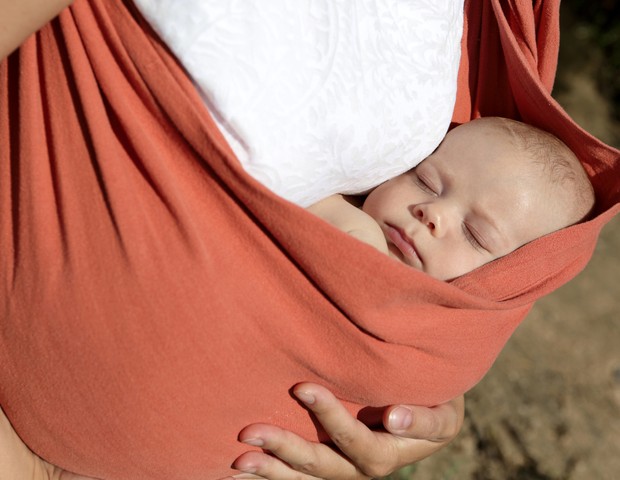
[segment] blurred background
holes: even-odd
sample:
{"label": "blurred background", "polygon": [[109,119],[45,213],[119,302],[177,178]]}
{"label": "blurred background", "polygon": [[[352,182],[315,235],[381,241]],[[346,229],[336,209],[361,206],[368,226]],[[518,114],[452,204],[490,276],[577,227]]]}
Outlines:
{"label": "blurred background", "polygon": [[[462,433],[449,447],[432,457],[391,476],[392,480],[418,479],[429,480],[620,480],[620,218],[616,218],[602,232],[595,255],[586,270],[574,280],[553,294],[539,301],[512,338],[485,379],[466,396],[466,418]],[[613,0],[563,0],[561,4],[561,34],[560,61],[553,95],[577,122],[592,134],[616,148],[620,147],[620,2]]]}

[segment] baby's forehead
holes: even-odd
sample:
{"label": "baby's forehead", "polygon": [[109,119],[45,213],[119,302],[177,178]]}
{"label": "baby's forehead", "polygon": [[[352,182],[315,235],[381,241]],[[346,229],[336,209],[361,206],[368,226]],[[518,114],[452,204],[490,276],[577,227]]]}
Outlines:
{"label": "baby's forehead", "polygon": [[487,141],[463,142],[462,136],[452,141],[447,137],[433,154],[417,166],[418,171],[423,171],[431,168],[443,174],[456,176],[467,179],[471,177],[490,176],[498,180],[514,177],[514,175],[526,175],[540,169],[530,159],[504,136],[496,136]]}
{"label": "baby's forehead", "polygon": [[492,204],[493,196],[500,198],[504,195],[500,205],[515,203],[526,204],[529,199],[539,211],[542,222],[545,214],[553,216],[554,229],[559,229],[579,221],[587,215],[594,202],[592,185],[577,157],[564,143],[552,134],[526,124],[508,119],[486,118],[473,121],[455,128],[447,136],[434,154],[429,159],[428,165],[443,174],[451,175],[455,182],[467,183],[471,190],[487,191],[488,205]]}

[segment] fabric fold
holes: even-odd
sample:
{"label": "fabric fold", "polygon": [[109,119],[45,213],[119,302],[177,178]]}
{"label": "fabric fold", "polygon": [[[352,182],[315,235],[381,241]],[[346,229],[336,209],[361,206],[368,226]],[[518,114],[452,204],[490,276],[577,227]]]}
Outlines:
{"label": "fabric fold", "polygon": [[0,65],[0,242],[3,246],[0,276],[0,403],[20,435],[37,454],[68,470],[108,480],[218,478],[230,474],[230,462],[246,448],[235,440],[240,429],[253,421],[272,422],[314,439],[323,437],[307,414],[287,392],[299,380],[317,381],[332,389],[352,410],[401,402],[435,405],[469,389],[482,377],[535,300],[570,279],[587,264],[601,228],[619,210],[619,153],[582,131],[549,96],[557,55],[559,2],[466,1],[466,21],[455,123],[486,115],[509,115],[552,131],[574,149],[590,174],[598,197],[594,219],[538,240],[501,259],[451,283],[440,282],[395,262],[273,194],[245,173],[216,127],[182,68],[129,3],[121,0],[79,0]]}

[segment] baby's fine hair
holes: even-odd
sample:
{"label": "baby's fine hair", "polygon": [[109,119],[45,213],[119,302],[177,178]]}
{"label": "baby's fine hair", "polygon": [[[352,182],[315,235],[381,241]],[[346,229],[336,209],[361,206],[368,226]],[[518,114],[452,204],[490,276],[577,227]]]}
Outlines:
{"label": "baby's fine hair", "polygon": [[575,195],[575,205],[584,209],[578,221],[585,219],[588,215],[594,202],[594,190],[582,165],[577,157],[567,145],[554,135],[536,127],[515,120],[498,117],[489,117],[498,127],[510,135],[515,146],[521,151],[536,165],[541,167],[542,171],[554,185],[558,185],[567,191]]}

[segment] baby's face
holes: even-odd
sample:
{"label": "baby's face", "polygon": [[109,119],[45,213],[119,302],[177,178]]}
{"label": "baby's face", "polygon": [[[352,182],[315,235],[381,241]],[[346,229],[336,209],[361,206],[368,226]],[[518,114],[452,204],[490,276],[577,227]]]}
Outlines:
{"label": "baby's face", "polygon": [[391,256],[438,279],[445,280],[453,279],[504,255],[541,236],[571,224],[569,206],[552,194],[555,190],[530,160],[520,158],[506,135],[499,135],[496,130],[474,122],[458,127],[450,132],[436,151],[413,170],[391,180],[374,189],[364,203],[363,210],[378,222],[386,238]]}

